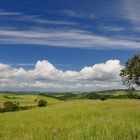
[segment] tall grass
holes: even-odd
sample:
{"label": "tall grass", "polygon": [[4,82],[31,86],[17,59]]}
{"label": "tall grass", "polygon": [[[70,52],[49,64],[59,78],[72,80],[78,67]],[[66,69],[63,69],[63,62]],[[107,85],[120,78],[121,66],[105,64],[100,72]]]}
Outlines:
{"label": "tall grass", "polygon": [[77,100],[73,101],[62,102],[55,104],[47,106],[49,107],[40,108],[36,108],[29,110],[18,112],[0,114],[0,140],[140,140],[140,104],[139,100],[111,100],[103,101],[95,100],[97,101],[91,100]]}

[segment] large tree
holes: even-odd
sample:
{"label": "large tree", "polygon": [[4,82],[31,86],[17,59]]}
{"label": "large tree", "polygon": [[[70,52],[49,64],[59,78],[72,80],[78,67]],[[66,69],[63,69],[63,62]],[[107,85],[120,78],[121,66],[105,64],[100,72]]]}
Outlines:
{"label": "large tree", "polygon": [[132,86],[136,86],[140,87],[140,54],[136,55],[135,54],[132,58],[127,60],[125,64],[125,66],[121,71],[120,75],[122,78],[123,84],[127,85],[130,89],[134,87]]}

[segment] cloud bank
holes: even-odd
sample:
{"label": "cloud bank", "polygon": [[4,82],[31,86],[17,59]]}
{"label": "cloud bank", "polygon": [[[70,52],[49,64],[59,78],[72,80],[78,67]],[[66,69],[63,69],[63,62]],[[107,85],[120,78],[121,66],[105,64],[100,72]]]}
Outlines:
{"label": "cloud bank", "polygon": [[26,70],[23,68],[16,68],[9,65],[0,63],[0,90],[25,90],[30,91],[28,90],[39,91],[83,91],[100,90],[107,89],[122,88],[121,81],[120,77],[119,76],[120,70],[124,67],[120,64],[120,60],[109,60],[104,63],[96,64],[92,66],[82,68],[80,71],[73,71],[69,70],[65,71],[58,69],[54,66],[48,61],[47,60],[43,60],[41,61],[37,61],[35,65],[34,69]]}

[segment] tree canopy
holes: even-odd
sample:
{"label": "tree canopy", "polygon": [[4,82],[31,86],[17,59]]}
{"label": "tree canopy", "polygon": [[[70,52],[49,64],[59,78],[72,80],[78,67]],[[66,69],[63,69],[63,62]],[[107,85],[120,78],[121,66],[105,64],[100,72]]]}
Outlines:
{"label": "tree canopy", "polygon": [[133,88],[131,87],[136,86],[140,87],[140,54],[136,55],[135,54],[132,58],[127,60],[125,64],[125,66],[121,71],[120,75],[122,78],[123,84],[127,85],[129,88]]}

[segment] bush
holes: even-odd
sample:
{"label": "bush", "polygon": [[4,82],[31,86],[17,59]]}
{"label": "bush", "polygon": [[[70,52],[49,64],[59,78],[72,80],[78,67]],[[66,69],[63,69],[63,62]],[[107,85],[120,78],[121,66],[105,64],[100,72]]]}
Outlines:
{"label": "bush", "polygon": [[138,96],[138,99],[140,99],[140,96]]}
{"label": "bush", "polygon": [[7,95],[3,95],[3,96],[5,99],[9,99],[11,98]]}
{"label": "bush", "polygon": [[0,113],[8,112],[12,112],[16,111],[25,110],[32,108],[32,106],[19,106],[19,103],[10,101],[7,101],[3,103],[3,107],[0,107]]}
{"label": "bush", "polygon": [[47,101],[43,100],[39,100],[38,103],[39,108],[40,107],[44,107],[47,106]]}
{"label": "bush", "polygon": [[15,101],[15,103],[11,101],[7,101],[5,102],[4,102],[2,110],[4,111],[2,112],[8,112],[17,111],[19,108],[19,103],[16,103]]}
{"label": "bush", "polygon": [[107,97],[106,96],[102,96],[101,98],[100,96],[100,100],[105,101],[103,100],[107,100]]}
{"label": "bush", "polygon": [[37,99],[35,99],[34,102],[37,102]]}

